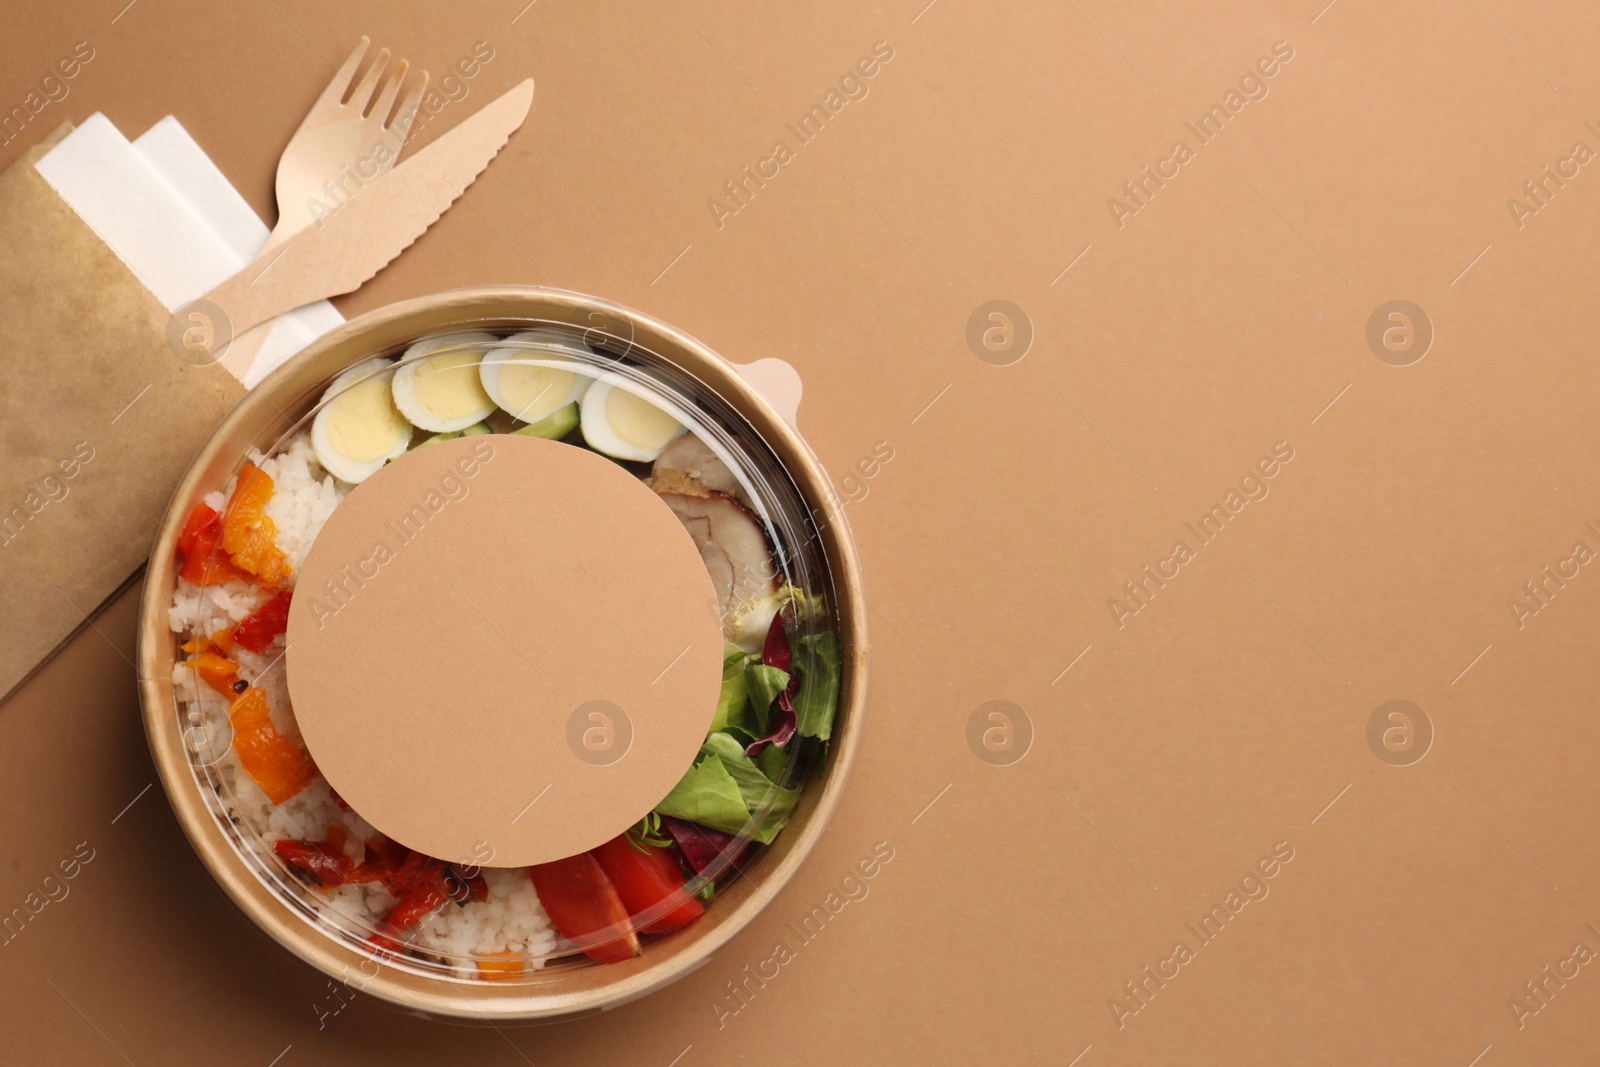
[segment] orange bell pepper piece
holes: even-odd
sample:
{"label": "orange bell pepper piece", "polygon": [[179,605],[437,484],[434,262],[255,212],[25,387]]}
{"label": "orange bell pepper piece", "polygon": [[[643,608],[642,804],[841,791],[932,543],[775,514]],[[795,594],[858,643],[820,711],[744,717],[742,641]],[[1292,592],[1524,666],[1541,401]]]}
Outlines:
{"label": "orange bell pepper piece", "polygon": [[315,765],[302,747],[281,736],[271,719],[265,692],[260,687],[250,686],[233,701],[228,712],[233,731],[232,745],[244,769],[275,805],[282,803],[305,788],[318,772]]}
{"label": "orange bell pepper piece", "polygon": [[478,957],[476,964],[480,977],[487,982],[513,980],[523,974],[526,969],[525,963],[520,953],[514,950],[508,950],[502,952],[483,955]]}
{"label": "orange bell pepper piece", "polygon": [[190,663],[195,669],[201,680],[218,692],[228,696],[230,700],[238,696],[242,690],[239,686],[238,664],[220,655],[212,648],[208,647],[205,651],[200,652]]}
{"label": "orange bell pepper piece", "polygon": [[276,526],[265,514],[265,505],[273,494],[273,480],[250,463],[246,463],[239,475],[236,486],[222,517],[222,547],[229,555],[234,565],[254,575],[264,584],[278,586],[284,585],[291,574],[284,552],[277,547],[275,540]]}

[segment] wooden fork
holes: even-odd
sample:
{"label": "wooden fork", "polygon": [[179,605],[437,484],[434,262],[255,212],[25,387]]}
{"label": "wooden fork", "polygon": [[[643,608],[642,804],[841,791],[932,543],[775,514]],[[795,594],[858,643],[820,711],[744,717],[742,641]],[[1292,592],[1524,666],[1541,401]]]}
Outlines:
{"label": "wooden fork", "polygon": [[262,251],[275,247],[306,226],[337,209],[363,184],[376,179],[395,165],[429,81],[426,71],[416,80],[390,119],[390,112],[410,64],[402,59],[389,71],[390,50],[381,49],[356,85],[351,85],[371,42],[364,35],[311,109],[281,155],[276,176],[276,197],[280,216]]}

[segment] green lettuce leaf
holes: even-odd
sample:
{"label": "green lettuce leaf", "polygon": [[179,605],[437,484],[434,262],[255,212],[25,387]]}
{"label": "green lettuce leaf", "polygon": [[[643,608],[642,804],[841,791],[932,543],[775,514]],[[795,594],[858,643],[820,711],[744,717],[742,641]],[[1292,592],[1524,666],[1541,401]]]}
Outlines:
{"label": "green lettuce leaf", "polygon": [[797,731],[800,735],[826,740],[830,737],[839,702],[841,661],[837,635],[830,631],[800,638],[792,661],[802,679],[793,701],[797,719]]}
{"label": "green lettuce leaf", "polygon": [[718,758],[737,785],[746,809],[753,812],[766,800],[767,794],[774,789],[774,785],[745,753],[742,745],[727,733],[711,733],[701,747],[701,753]]}
{"label": "green lettuce leaf", "polygon": [[657,813],[685,819],[732,834],[744,833],[751,817],[765,805],[770,805],[752,837],[760,843],[769,844],[784,827],[799,797],[800,790],[777,787],[744,752],[741,743],[728,733],[717,732],[710,735],[702,746],[700,760],[656,808]]}
{"label": "green lettuce leaf", "polygon": [[745,715],[748,705],[748,689],[742,669],[731,678],[724,677],[716,709],[711,726],[711,732],[726,730],[731,726],[743,727],[745,723]]}
{"label": "green lettuce leaf", "polygon": [[735,835],[743,833],[750,818],[739,784],[716,756],[706,756],[694,765],[655,808],[658,813],[683,819]]}
{"label": "green lettuce leaf", "polygon": [[757,657],[732,643],[724,639],[723,676],[725,680],[734,674],[742,673],[745,667]]}
{"label": "green lettuce leaf", "polygon": [[768,714],[773,703],[788,686],[790,681],[790,674],[780,668],[756,664],[745,668],[745,681],[749,696],[760,720],[760,724],[764,733],[767,724]]}
{"label": "green lettuce leaf", "polygon": [[745,669],[757,658],[725,640],[721,689],[717,706],[709,732],[736,730],[753,738],[761,736],[761,730],[749,702],[749,691],[745,677]]}
{"label": "green lettuce leaf", "polygon": [[800,796],[799,789],[778,789],[771,806],[753,836],[755,840],[763,844],[770,844],[785,826]]}
{"label": "green lettuce leaf", "polygon": [[778,788],[744,752],[743,746],[726,733],[712,733],[706,740],[700,752],[719,761],[736,784],[748,813],[753,816],[766,803],[770,806],[754,836],[762,844],[770,843],[786,823],[799,797],[799,789]]}
{"label": "green lettuce leaf", "polygon": [[789,755],[788,749],[773,745],[767,745],[755,758],[756,765],[768,779],[774,783],[781,782],[786,769]]}

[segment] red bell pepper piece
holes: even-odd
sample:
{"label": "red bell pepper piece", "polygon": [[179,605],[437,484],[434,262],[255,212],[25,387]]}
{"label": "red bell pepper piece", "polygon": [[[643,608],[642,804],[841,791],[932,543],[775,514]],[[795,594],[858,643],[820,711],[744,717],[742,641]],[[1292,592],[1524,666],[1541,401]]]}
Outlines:
{"label": "red bell pepper piece", "polygon": [[591,958],[601,962],[623,962],[641,954],[640,942],[630,923],[628,911],[617,891],[593,856],[583,853],[568,858],[530,867],[529,872],[536,893],[559,934],[575,944]]}
{"label": "red bell pepper piece", "polygon": [[213,585],[233,581],[255,581],[254,576],[235,566],[222,545],[223,533],[220,515],[207,505],[201,504],[191,510],[180,532],[177,545],[180,558],[179,576],[200,585]]}
{"label": "red bell pepper piece", "polygon": [[453,866],[408,849],[382,836],[365,843],[366,857],[356,865],[342,850],[347,835],[343,827],[330,825],[326,841],[281,840],[274,843],[274,851],[287,865],[317,885],[330,888],[346,884],[382,882],[398,899],[387,915],[379,921],[369,943],[382,952],[402,953],[404,935],[430,914],[450,901],[463,905],[488,899],[488,885],[478,868]]}
{"label": "red bell pepper piece", "polygon": [[202,503],[193,507],[187,516],[178,536],[177,545],[180,555],[186,555],[192,552],[201,533],[205,528],[214,524],[220,532],[220,517],[215,510]]}
{"label": "red bell pepper piece", "polygon": [[[374,943],[393,952],[399,949],[401,936],[428,915],[452,900],[459,905],[486,900],[488,896],[487,882],[475,867],[458,868],[386,841],[369,843],[367,861],[362,864],[363,868],[370,866],[375,879],[381,880],[399,899],[386,917],[378,923]],[[405,857],[396,863],[395,856],[402,851]]]}
{"label": "red bell pepper piece", "polygon": [[341,825],[330,825],[324,841],[281,840],[274,843],[274,851],[289,866],[321,886],[332,887],[346,884],[385,881],[393,872],[395,865],[389,853],[376,843],[366,845],[367,855],[360,864],[356,864],[343,852],[348,833]]}
{"label": "red bell pepper piece", "polygon": [[407,849],[399,863],[389,865],[384,880],[386,886],[398,897],[403,897],[417,890],[444,883],[439,862],[423,854]]}
{"label": "red bell pepper piece", "polygon": [[[383,879],[388,886],[393,876],[401,867],[412,852],[402,845],[382,835],[365,843],[366,857],[364,862],[371,864],[383,871]],[[349,808],[335,793],[334,798],[341,808]]]}
{"label": "red bell pepper piece", "polygon": [[404,860],[383,879],[386,886],[399,898],[388,915],[377,923],[377,932],[371,940],[374,944],[391,951],[400,951],[401,937],[424,918],[451,900],[451,887],[445,873],[444,864],[413,851],[408,852]]}
{"label": "red bell pepper piece", "polygon": [[380,933],[396,938],[451,899],[441,871],[435,880],[419,885],[400,898],[387,917],[378,924]]}
{"label": "red bell pepper piece", "polygon": [[703,914],[704,908],[700,901],[683,888],[684,878],[675,851],[643,843],[632,842],[625,833],[590,851],[615,888],[627,910],[635,917],[648,912],[657,917],[639,928],[640,932],[650,934],[665,933],[687,926]]}
{"label": "red bell pepper piece", "polygon": [[238,624],[231,636],[231,642],[253,652],[263,653],[276,637],[286,631],[288,614],[292,598],[292,590],[285,590],[276,594]]}
{"label": "red bell pepper piece", "polygon": [[319,885],[329,887],[343,885],[356,880],[353,876],[357,867],[347,855],[333,845],[333,841],[317,842],[279,840],[273,844],[274,851],[288,866],[306,876]]}
{"label": "red bell pepper piece", "polygon": [[487,881],[476,867],[458,867],[451,865],[447,871],[447,880],[451,885],[451,899],[463,906],[469,903],[486,901],[489,895]]}

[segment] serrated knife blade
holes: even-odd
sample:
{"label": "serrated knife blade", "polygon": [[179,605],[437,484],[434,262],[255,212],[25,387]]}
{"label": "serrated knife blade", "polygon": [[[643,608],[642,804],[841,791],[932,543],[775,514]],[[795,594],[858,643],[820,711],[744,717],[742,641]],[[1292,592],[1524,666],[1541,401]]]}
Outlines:
{"label": "serrated knife blade", "polygon": [[377,179],[358,187],[341,206],[200,297],[225,313],[230,336],[236,336],[282,313],[316,301],[355,290],[405,250],[439,218],[488,165],[523,122],[531,106],[535,84],[528,78]]}

